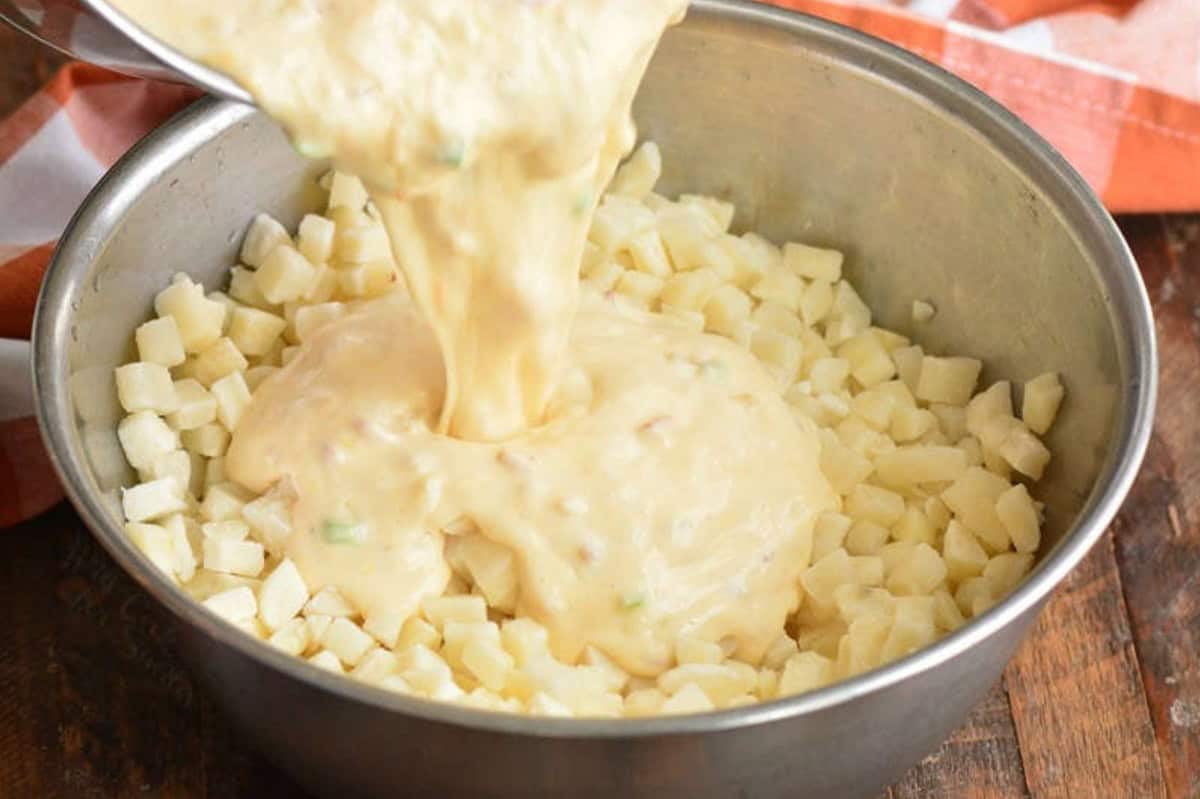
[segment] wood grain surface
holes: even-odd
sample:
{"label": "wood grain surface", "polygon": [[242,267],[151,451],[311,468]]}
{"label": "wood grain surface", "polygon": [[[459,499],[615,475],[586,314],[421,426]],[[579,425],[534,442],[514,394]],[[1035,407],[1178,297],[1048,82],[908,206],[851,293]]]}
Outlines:
{"label": "wood grain surface", "polygon": [[[1113,529],[1057,592],[1003,678],[947,742],[886,792],[891,799],[1200,799],[1200,456],[1200,215],[1130,217],[1119,220],[1145,276],[1157,317],[1162,372],[1159,415],[1145,467]],[[0,532],[0,798],[35,799],[106,797],[299,797],[305,794],[239,740],[175,656],[173,628],[168,616],[118,569],[66,505],[16,528]],[[59,59],[0,26],[0,115],[6,114],[47,78]]]}

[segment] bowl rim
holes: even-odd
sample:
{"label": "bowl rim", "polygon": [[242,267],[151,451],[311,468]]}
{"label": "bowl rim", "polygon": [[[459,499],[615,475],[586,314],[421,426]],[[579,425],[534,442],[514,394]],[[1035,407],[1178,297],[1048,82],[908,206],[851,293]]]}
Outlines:
{"label": "bowl rim", "polygon": [[[86,276],[78,264],[92,264],[125,212],[162,171],[225,130],[257,114],[253,107],[226,100],[202,99],[158,128],[131,149],[97,184],[66,227],[43,283],[34,317],[32,364],[38,419],[45,445],[68,496],[92,533],[128,575],[182,621],[246,657],[316,689],[356,702],[438,723],[528,737],[627,739],[731,730],[813,714],[892,687],[959,656],[1036,609],[1100,538],[1116,513],[1137,474],[1151,434],[1157,386],[1157,358],[1151,305],[1132,254],[1112,219],[1083,179],[1047,142],[996,101],[937,66],[874,37],[825,20],[743,0],[693,0],[691,15],[763,26],[801,40],[817,40],[862,69],[942,111],[949,112],[990,143],[1039,189],[1046,202],[1065,215],[1068,206],[1085,224],[1097,280],[1105,285],[1125,387],[1114,422],[1115,436],[1085,505],[1060,542],[1043,557],[1025,582],[990,610],[933,644],[885,666],[808,693],[737,708],[690,715],[624,719],[560,719],[491,712],[407,696],[331,674],[299,658],[287,655],[220,620],[144,561],[92,489],[68,391],[66,353],[72,301]],[[183,58],[172,52],[166,62],[174,66]],[[191,77],[197,74],[193,63],[183,73]],[[106,4],[88,0],[97,10]]]}

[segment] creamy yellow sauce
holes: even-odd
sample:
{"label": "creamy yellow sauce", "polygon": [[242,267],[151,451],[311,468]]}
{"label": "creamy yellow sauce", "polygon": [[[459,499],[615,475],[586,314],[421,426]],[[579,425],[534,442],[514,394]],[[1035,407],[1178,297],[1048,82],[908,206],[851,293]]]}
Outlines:
{"label": "creamy yellow sauce", "polygon": [[326,155],[370,184],[409,289],[362,305],[306,342],[296,360],[260,388],[237,428],[225,462],[229,476],[258,492],[280,485],[293,500],[293,532],[277,554],[293,558],[313,590],[335,584],[367,615],[412,613],[422,598],[443,592],[450,575],[445,552],[449,536],[480,534],[513,552],[519,577],[515,611],[547,625],[555,653],[571,662],[586,644],[594,644],[635,674],[654,675],[671,666],[672,642],[681,631],[726,644],[745,660],[756,662],[798,603],[797,579],[808,563],[814,517],[836,501],[819,468],[816,430],[788,412],[777,387],[754,357],[734,343],[593,297],[579,307],[577,270],[594,203],[634,138],[628,109],[658,36],[685,8],[683,0],[488,0],[289,2],[119,0],[117,4],[162,38],[240,80],[309,154]]}

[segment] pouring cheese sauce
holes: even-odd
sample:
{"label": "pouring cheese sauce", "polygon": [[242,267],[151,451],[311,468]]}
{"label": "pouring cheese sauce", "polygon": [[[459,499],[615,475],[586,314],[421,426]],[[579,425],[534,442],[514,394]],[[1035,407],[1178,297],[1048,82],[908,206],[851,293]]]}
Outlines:
{"label": "pouring cheese sauce", "polygon": [[571,663],[591,643],[635,674],[654,675],[670,667],[673,641],[682,633],[722,642],[741,659],[756,663],[799,602],[797,579],[808,563],[814,519],[836,501],[819,468],[816,428],[789,412],[776,383],[745,348],[596,296],[579,297],[578,267],[594,203],[634,140],[629,106],[658,37],[686,9],[683,0],[562,0],[550,1],[259,0],[121,0],[116,4],[156,35],[243,83],[309,155],[327,156],[368,183],[407,285],[320,329],[287,367],[260,387],[236,429],[226,460],[227,474],[253,491],[277,490],[292,500],[293,534],[279,545],[314,589],[335,584],[366,616],[413,613],[422,599],[445,590],[457,542],[479,537],[511,554],[518,580],[510,611],[546,624],[555,654]]}

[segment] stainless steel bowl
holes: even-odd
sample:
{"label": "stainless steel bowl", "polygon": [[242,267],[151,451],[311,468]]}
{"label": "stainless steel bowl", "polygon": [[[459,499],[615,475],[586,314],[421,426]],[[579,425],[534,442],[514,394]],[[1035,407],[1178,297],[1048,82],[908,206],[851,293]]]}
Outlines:
{"label": "stainless steel bowl", "polygon": [[[34,341],[36,382],[44,435],[71,499],[111,556],[179,619],[184,656],[241,729],[295,779],[324,795],[572,795],[872,797],[941,741],[995,681],[1048,595],[1100,536],[1132,482],[1151,431],[1156,369],[1152,318],[1135,265],[1112,221],[1077,174],[1028,128],[969,86],[909,54],[838,26],[752,4],[698,1],[685,25],[668,33],[639,97],[637,113],[643,134],[663,145],[666,189],[712,192],[738,202],[738,226],[846,249],[849,274],[885,324],[910,333],[930,350],[973,354],[987,359],[986,379],[1024,380],[1048,369],[1060,370],[1070,393],[1049,442],[1057,455],[1039,490],[1049,517],[1045,550],[1031,579],[995,608],[938,644],[885,668],[810,694],[728,712],[634,721],[549,720],[495,715],[407,698],[336,677],[279,653],[217,621],[153,569],[122,533],[116,496],[130,476],[117,447],[111,369],[130,355],[131,330],[150,313],[152,297],[176,271],[186,270],[216,288],[233,260],[246,220],[263,208],[292,223],[319,203],[313,183],[323,166],[297,158],[275,126],[246,105],[204,100],[151,135],[116,166],[86,202],[63,238],[40,297]],[[939,311],[933,321],[914,329],[908,310],[914,297],[933,301]]]}

